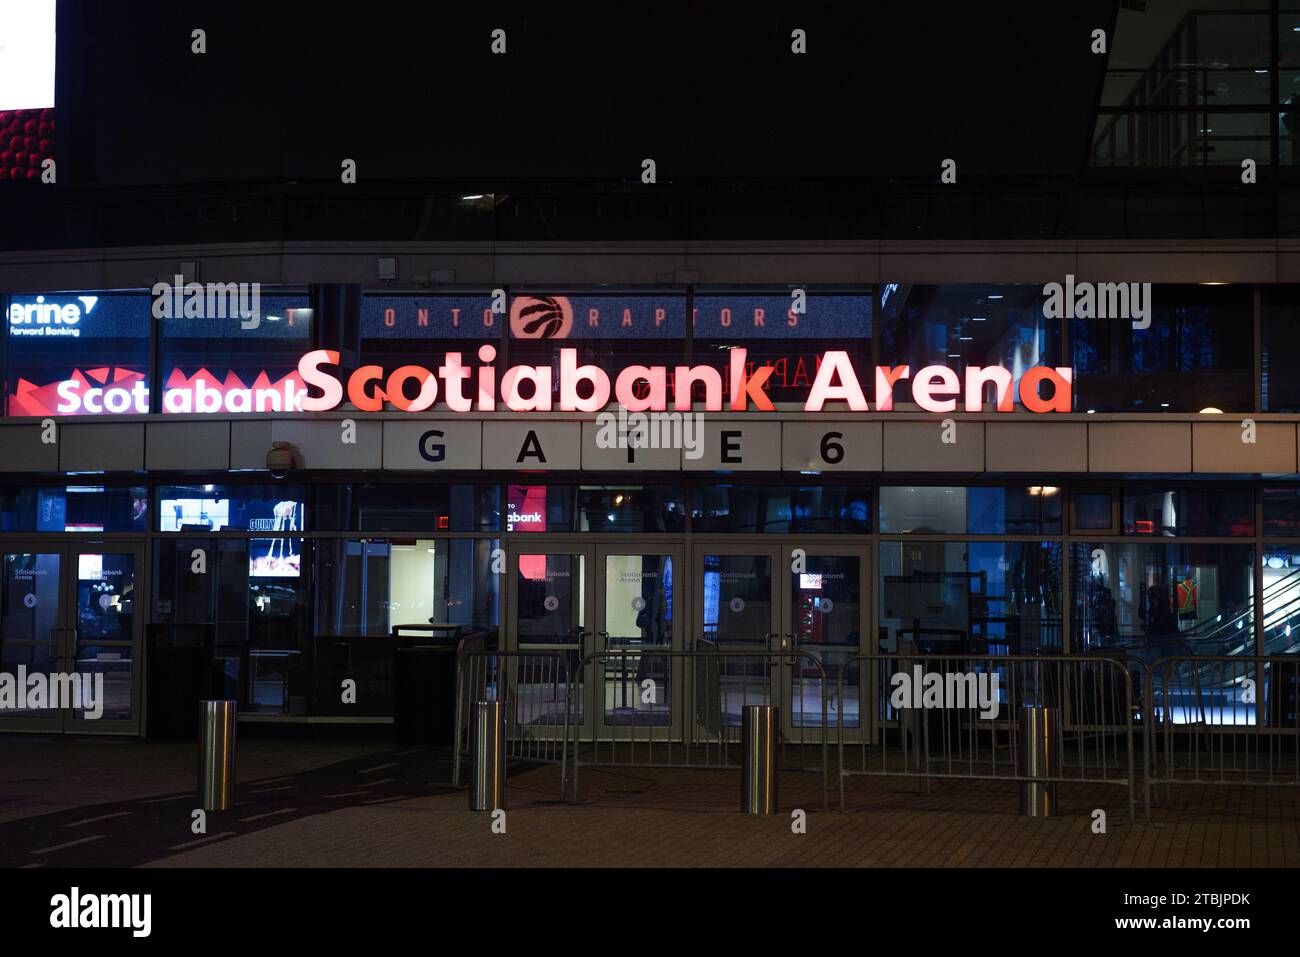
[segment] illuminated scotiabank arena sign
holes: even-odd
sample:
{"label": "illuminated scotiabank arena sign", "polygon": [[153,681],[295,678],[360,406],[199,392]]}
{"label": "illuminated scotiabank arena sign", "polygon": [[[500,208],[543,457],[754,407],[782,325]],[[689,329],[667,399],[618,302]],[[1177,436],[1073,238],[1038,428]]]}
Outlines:
{"label": "illuminated scotiabank arena sign", "polygon": [[[360,411],[380,412],[387,404],[401,411],[420,412],[433,408],[440,398],[445,407],[455,412],[496,411],[499,403],[514,412],[596,412],[606,408],[612,399],[629,412],[667,411],[670,407],[683,412],[693,409],[692,392],[702,391],[704,410],[713,411],[775,410],[764,388],[773,371],[770,366],[748,366],[746,348],[729,349],[729,393],[724,400],[723,372],[711,366],[627,366],[614,377],[597,365],[579,365],[577,349],[559,349],[558,398],[553,398],[552,366],[516,365],[503,371],[498,388],[494,366],[466,367],[459,352],[445,352],[443,364],[435,371],[419,365],[404,365],[387,372],[380,365],[363,365],[344,379],[326,367],[339,365],[339,352],[318,349],[303,356],[296,371],[304,384],[320,391],[318,396],[303,395],[298,402],[303,411],[330,411],[346,401]],[[992,387],[996,412],[1013,412],[1017,395],[1022,408],[1035,413],[1067,412],[1071,409],[1072,368],[1033,366],[1023,372],[1016,390],[1011,371],[999,366],[967,367],[963,378],[945,366],[933,365],[913,371],[909,366],[877,366],[874,371],[876,411],[891,411],[895,384],[910,381],[912,402],[927,412],[984,412],[986,387]],[[847,352],[834,350],[821,354],[803,411],[820,412],[831,402],[844,402],[851,411],[870,411],[863,389]],[[480,362],[492,363],[497,349],[485,344],[477,352]]]}
{"label": "illuminated scotiabank arena sign", "polygon": [[[377,365],[364,365],[347,374],[339,367],[339,352],[318,349],[301,357],[297,369],[274,379],[264,371],[246,381],[231,373],[218,377],[203,369],[189,376],[174,369],[164,383],[161,406],[164,413],[228,414],[330,411],[345,405],[361,412],[379,412],[387,408],[414,413],[439,408],[460,413],[506,410],[517,412],[599,412],[615,402],[628,412],[775,410],[766,389],[777,368],[748,360],[746,348],[729,349],[728,367],[630,365],[613,374],[598,365],[580,365],[576,348],[560,348],[558,370],[549,365],[514,365],[498,375],[495,346],[483,344],[476,352],[482,367],[466,367],[462,352],[446,352],[438,369],[408,364],[389,370]],[[1032,413],[1069,412],[1072,405],[1072,370],[1067,367],[1029,366],[1017,377],[1001,366],[967,367],[963,374],[935,364],[914,370],[908,366],[876,366],[873,372],[875,411],[892,411],[897,385],[910,384],[911,401],[922,410],[936,413],[989,411],[1012,412],[1017,406]],[[150,412],[150,391],[140,371],[106,367],[76,372],[70,378],[40,387],[22,380],[10,401],[10,413],[27,415],[140,414]],[[871,411],[863,386],[847,352],[834,350],[817,354],[803,409],[810,412],[829,410]]]}

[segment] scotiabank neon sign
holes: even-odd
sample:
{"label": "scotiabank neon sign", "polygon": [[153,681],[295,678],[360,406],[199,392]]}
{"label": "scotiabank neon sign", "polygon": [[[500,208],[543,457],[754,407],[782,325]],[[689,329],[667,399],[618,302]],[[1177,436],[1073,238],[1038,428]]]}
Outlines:
{"label": "scotiabank neon sign", "polygon": [[[362,365],[344,379],[324,367],[339,365],[339,352],[319,349],[302,356],[296,372],[305,385],[320,390],[320,396],[301,395],[298,405],[303,411],[330,411],[346,401],[360,411],[379,412],[387,404],[401,411],[419,412],[431,409],[439,399],[453,412],[496,411],[499,403],[514,412],[596,412],[606,408],[612,399],[631,412],[691,411],[693,391],[702,391],[705,411],[775,410],[764,388],[773,371],[770,366],[749,367],[746,348],[729,349],[729,390],[724,404],[724,374],[712,366],[675,366],[661,366],[629,365],[613,377],[598,365],[579,365],[577,348],[560,348],[558,383],[553,383],[551,365],[516,365],[504,370],[497,385],[496,347],[483,344],[476,353],[483,367],[466,367],[460,352],[445,352],[443,364],[435,371],[419,365],[404,365],[387,372],[379,365]],[[996,412],[1012,412],[1017,396],[1023,409],[1036,413],[1071,411],[1072,368],[1033,366],[1024,371],[1016,388],[1011,371],[999,366],[967,367],[963,377],[945,366],[932,365],[914,371],[908,366],[877,366],[874,371],[876,411],[892,411],[894,387],[900,382],[910,382],[912,401],[923,410],[936,413],[985,411],[985,388],[992,385]],[[870,411],[862,386],[846,351],[833,350],[822,353],[803,410],[820,413],[829,402],[844,402],[851,411]]]}

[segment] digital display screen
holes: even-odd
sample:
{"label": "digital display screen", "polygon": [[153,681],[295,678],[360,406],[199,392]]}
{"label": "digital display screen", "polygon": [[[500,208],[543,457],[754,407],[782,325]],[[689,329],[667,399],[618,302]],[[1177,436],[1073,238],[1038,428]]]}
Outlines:
{"label": "digital display screen", "polygon": [[55,0],[7,0],[0,4],[0,111],[41,109],[55,107],[55,60],[56,54],[55,31]]}
{"label": "digital display screen", "polygon": [[229,499],[180,498],[182,499],[161,499],[159,510],[160,530],[164,532],[176,532],[194,530],[220,531],[229,525]]}
{"label": "digital display screen", "polygon": [[40,180],[46,160],[53,160],[55,121],[56,0],[0,0],[0,180]]}
{"label": "digital display screen", "polygon": [[249,543],[249,576],[257,578],[296,578],[300,576],[301,554],[301,539],[289,538],[270,538],[266,539],[252,539]]}

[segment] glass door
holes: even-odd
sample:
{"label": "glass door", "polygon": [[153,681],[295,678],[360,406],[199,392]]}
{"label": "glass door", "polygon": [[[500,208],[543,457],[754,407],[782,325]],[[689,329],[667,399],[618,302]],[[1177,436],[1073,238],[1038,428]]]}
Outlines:
{"label": "glass door", "polygon": [[0,730],[94,733],[138,733],[140,716],[140,657],[143,617],[136,614],[137,572],[142,566],[142,548],[135,544],[43,544],[31,545],[11,544],[3,547],[3,582],[0,586]]}
{"label": "glass door", "polygon": [[[823,692],[826,699],[827,732],[834,736],[841,720],[846,733],[855,737],[861,735],[863,714],[861,681],[862,663],[855,655],[871,650],[865,639],[869,629],[867,559],[868,546],[816,546],[806,550],[801,560],[788,566],[785,612],[790,637],[789,646],[800,653],[783,673],[788,683],[784,696],[789,730],[820,727]],[[837,680],[843,671],[842,689]],[[812,659],[820,663],[820,671]]]}
{"label": "glass door", "polygon": [[580,661],[593,650],[591,623],[595,619],[593,591],[588,578],[596,564],[593,547],[525,543],[512,545],[509,555],[510,578],[506,649],[526,653],[504,660],[503,673],[497,678],[507,686],[497,688],[497,695],[515,700],[512,717],[519,727],[549,737],[545,729],[552,729],[557,737],[563,730],[571,678],[576,677],[573,705],[578,726],[584,721]]}
{"label": "glass door", "polygon": [[3,582],[0,586],[0,730],[12,730],[56,732],[62,730],[62,718],[59,708],[45,695],[33,694],[32,677],[41,676],[42,682],[61,669],[66,630],[61,589],[63,557],[61,548],[37,545],[7,544],[3,554]]}
{"label": "glass door", "polygon": [[693,650],[747,653],[729,657],[701,658],[697,667],[696,734],[719,735],[723,729],[737,729],[744,705],[771,703],[769,664],[763,656],[770,648],[780,647],[781,592],[778,587],[781,556],[779,546],[765,542],[760,545],[702,544],[695,547],[693,569],[695,638]]}
{"label": "glass door", "polygon": [[681,567],[681,551],[671,547],[635,545],[601,547],[597,552],[599,590],[597,597],[598,647],[609,652],[590,675],[603,691],[599,718],[603,728],[651,728],[676,729],[679,716],[672,707],[674,689],[679,687],[681,661],[661,653],[679,651],[682,647],[680,592],[675,576]]}
{"label": "glass door", "polygon": [[83,685],[90,682],[97,691],[95,709],[77,708],[65,713],[65,729],[79,732],[137,732],[139,724],[141,637],[145,608],[139,597],[144,593],[136,576],[143,565],[142,551],[137,545],[99,544],[69,546],[67,555],[69,622],[65,634],[66,669],[81,676]]}

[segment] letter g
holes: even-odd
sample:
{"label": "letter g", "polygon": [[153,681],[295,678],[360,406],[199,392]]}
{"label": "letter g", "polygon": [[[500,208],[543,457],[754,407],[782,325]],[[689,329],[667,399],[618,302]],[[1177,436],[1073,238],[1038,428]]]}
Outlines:
{"label": "letter g", "polygon": [[419,454],[427,461],[435,463],[445,461],[446,445],[431,440],[444,438],[444,431],[435,429],[427,431],[419,439]]}

